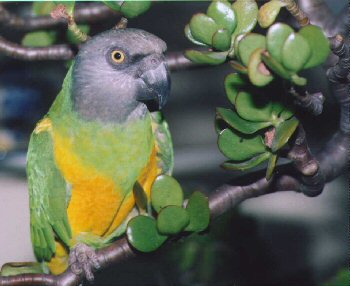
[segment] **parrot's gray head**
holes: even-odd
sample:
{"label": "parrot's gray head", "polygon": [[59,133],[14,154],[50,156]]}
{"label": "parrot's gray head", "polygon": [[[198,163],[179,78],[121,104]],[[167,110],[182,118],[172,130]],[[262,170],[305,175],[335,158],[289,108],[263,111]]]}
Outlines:
{"label": "parrot's gray head", "polygon": [[166,43],[154,35],[142,30],[130,28],[126,29],[115,29],[104,32],[92,38],[82,46],[76,58],[73,73],[72,93],[74,109],[85,119],[112,122],[123,122],[129,119],[142,117],[146,112],[148,107],[151,111],[161,109],[165,104],[170,91],[170,78],[164,55],[166,48]]}

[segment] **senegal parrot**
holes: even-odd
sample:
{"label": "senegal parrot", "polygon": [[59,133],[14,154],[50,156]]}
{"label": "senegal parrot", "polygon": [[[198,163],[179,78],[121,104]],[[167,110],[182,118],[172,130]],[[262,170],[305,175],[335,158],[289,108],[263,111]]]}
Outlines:
{"label": "senegal parrot", "polygon": [[[125,231],[127,220],[134,214],[136,209],[133,188],[135,184],[141,185],[149,198],[153,181],[159,174],[171,174],[173,166],[173,148],[168,126],[159,111],[167,101],[170,89],[170,78],[164,55],[166,44],[156,36],[141,29],[111,29],[93,37],[82,45],[65,78],[62,89],[47,114],[37,125],[30,139],[27,162],[30,202],[31,236],[35,254],[39,262],[43,262],[52,274],[59,274],[65,271],[69,265],[78,261],[82,254],[91,259],[91,267],[99,267],[91,254],[96,249],[107,245]],[[90,279],[93,272],[84,266],[83,270]]]}

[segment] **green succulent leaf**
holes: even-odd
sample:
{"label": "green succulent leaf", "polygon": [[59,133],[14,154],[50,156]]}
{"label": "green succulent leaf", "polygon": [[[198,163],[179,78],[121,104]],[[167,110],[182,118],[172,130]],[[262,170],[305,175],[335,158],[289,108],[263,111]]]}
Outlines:
{"label": "green succulent leaf", "polygon": [[34,31],[36,32],[31,32],[26,34],[22,40],[22,44],[23,46],[34,47],[44,47],[49,46],[55,43],[57,35],[58,34],[54,31]]}
{"label": "green succulent leaf", "polygon": [[272,0],[268,2],[261,6],[258,15],[258,21],[260,26],[264,28],[268,27],[274,23],[280,11],[280,9],[286,5],[285,3],[279,0]]}
{"label": "green succulent leaf", "polygon": [[126,232],[129,243],[136,249],[142,252],[151,252],[159,248],[166,240],[167,236],[160,234],[158,231],[155,218],[150,217],[141,215],[133,218],[129,221],[127,228],[127,232]]}
{"label": "green succulent leaf", "polygon": [[200,46],[207,46],[207,45],[194,39],[191,32],[189,24],[187,24],[184,29],[185,35],[189,41],[190,40],[193,43]]}
{"label": "green succulent leaf", "polygon": [[238,52],[238,48],[240,41],[247,35],[245,34],[240,34],[236,36],[234,35],[232,35],[231,43],[233,40],[233,46],[234,52],[236,55],[237,60],[241,60],[240,56]]}
{"label": "green succulent leaf", "polygon": [[311,55],[311,51],[310,47],[308,43],[304,38],[304,37],[297,33],[291,33],[288,37],[283,46],[282,51],[282,62],[283,66],[292,71],[296,72],[300,71],[309,59]]}
{"label": "green succulent leaf", "polygon": [[240,91],[236,97],[235,106],[236,110],[240,117],[249,121],[258,122],[272,122],[272,104],[266,100],[266,98],[244,91]]}
{"label": "green succulent leaf", "polygon": [[171,205],[178,206],[182,206],[183,202],[183,193],[182,189],[180,185],[173,177],[166,175],[159,175],[156,179],[152,186],[151,191],[151,202],[154,209],[158,214],[161,209],[167,206]]}
{"label": "green succulent leaf", "polygon": [[199,13],[194,15],[191,19],[189,24],[190,26],[191,33],[194,39],[210,46],[212,45],[212,40],[213,36],[219,28],[218,26],[213,19],[202,13]]}
{"label": "green succulent leaf", "polygon": [[271,82],[274,78],[270,71],[269,71],[264,63],[261,58],[261,54],[265,50],[261,48],[257,48],[252,54],[250,57],[248,65],[248,73],[250,81],[256,86],[261,87],[265,86]]}
{"label": "green succulent leaf", "polygon": [[217,65],[221,64],[225,62],[227,58],[227,52],[220,52],[202,51],[192,50],[188,50],[185,52],[185,56],[193,62],[195,63],[202,64]]}
{"label": "green succulent leaf", "polygon": [[33,2],[32,8],[35,15],[40,16],[47,15],[51,13],[51,12],[55,7],[56,6],[54,2],[52,1],[40,1],[36,2]]}
{"label": "green succulent leaf", "polygon": [[142,186],[137,182],[136,182],[133,188],[133,193],[135,200],[136,204],[140,211],[147,212],[148,200],[147,195],[144,190]]}
{"label": "green succulent leaf", "polygon": [[238,45],[238,51],[240,58],[242,62],[245,66],[248,66],[250,57],[255,50],[259,48],[264,49],[266,48],[266,40],[264,36],[258,34],[252,33],[246,36],[241,40],[240,41]]}
{"label": "green succulent leaf", "polygon": [[236,133],[229,129],[224,129],[219,135],[218,141],[218,145],[221,152],[227,157],[231,160],[238,161],[243,161],[249,159],[258,155],[267,152],[261,136],[250,137],[244,138]]}
{"label": "green succulent leaf", "polygon": [[236,130],[244,134],[253,134],[260,130],[265,128],[271,125],[271,123],[267,122],[253,122],[245,120],[238,116],[238,114],[229,109],[223,108],[217,108],[217,116],[223,120],[230,126]]}
{"label": "green succulent leaf", "polygon": [[145,13],[150,9],[151,5],[151,1],[122,1],[121,8],[121,10],[120,10],[126,18],[134,18],[139,16]]}
{"label": "green succulent leaf", "polygon": [[294,117],[292,117],[292,118],[283,122],[277,126],[271,148],[272,151],[275,152],[282,148],[289,140],[290,138],[294,133],[299,124],[299,121]]}
{"label": "green succulent leaf", "polygon": [[218,50],[225,51],[229,49],[230,47],[231,42],[230,44],[231,37],[228,31],[224,29],[220,29],[222,30],[219,30],[213,35],[212,42],[213,47]]}
{"label": "green succulent leaf", "polygon": [[266,179],[269,180],[271,179],[275,168],[277,163],[278,157],[276,154],[270,154],[270,158],[269,159],[267,168],[266,173]]}
{"label": "green succulent leaf", "polygon": [[236,0],[238,1],[234,2],[232,6],[235,13],[237,17],[237,26],[233,34],[233,36],[237,36],[239,34],[243,33],[247,33],[253,30],[256,25],[257,21],[258,13],[258,6],[255,0]]}
{"label": "green succulent leaf", "polygon": [[248,74],[248,70],[247,67],[244,66],[240,63],[236,61],[231,60],[230,62],[229,62],[233,69],[241,74],[245,75]]}
{"label": "green succulent leaf", "polygon": [[291,81],[295,84],[301,86],[303,86],[307,84],[307,79],[299,76],[297,74],[293,74],[292,76],[291,74]]}
{"label": "green succulent leaf", "polygon": [[264,51],[261,55],[261,57],[263,61],[269,68],[271,70],[276,74],[285,79],[290,80],[291,80],[291,73],[279,62],[272,57],[271,56],[269,53],[265,52]]}
{"label": "green succulent leaf", "polygon": [[229,34],[231,35],[235,28],[237,24],[236,15],[229,2],[225,0],[219,0],[217,1],[213,1],[209,6],[207,11],[207,15],[214,20],[219,27],[228,31]]}
{"label": "green succulent leaf", "polygon": [[102,1],[103,3],[111,9],[116,11],[120,11],[121,7],[120,1]]}
{"label": "green succulent leaf", "polygon": [[282,49],[288,37],[294,32],[292,28],[286,24],[282,23],[277,23],[272,26],[269,29],[266,36],[267,45],[267,49],[269,53],[274,59],[280,63],[282,62]]}
{"label": "green succulent leaf", "polygon": [[238,170],[243,171],[257,166],[270,158],[271,154],[270,152],[266,152],[261,154],[260,154],[246,161],[242,162],[240,162],[228,161],[222,164],[222,167],[229,170]]}
{"label": "green succulent leaf", "polygon": [[312,51],[311,56],[305,65],[303,69],[311,68],[319,65],[323,63],[328,57],[330,53],[330,44],[328,40],[319,26],[309,25],[302,28],[299,32],[300,35],[304,37],[304,38],[308,43]]}
{"label": "green succulent leaf", "polygon": [[141,15],[148,11],[151,6],[151,1],[103,1],[104,4],[110,8],[116,11],[120,11],[126,18],[134,18]]}
{"label": "green succulent leaf", "polygon": [[159,233],[166,235],[172,235],[177,234],[184,230],[187,225],[189,224],[190,220],[190,219],[189,215],[187,211],[181,207],[177,206],[168,206],[164,208],[160,211],[160,212],[157,219],[157,226]]}
{"label": "green succulent leaf", "polygon": [[281,118],[284,122],[284,120],[288,120],[290,118],[294,115],[294,111],[280,102],[271,102],[272,106],[272,117],[281,120]]}
{"label": "green succulent leaf", "polygon": [[238,93],[241,89],[242,87],[246,86],[248,82],[247,82],[246,78],[241,75],[237,73],[232,73],[228,75],[227,75],[224,82],[226,94],[228,98],[232,104],[235,104],[236,97]]}
{"label": "green succulent leaf", "polygon": [[185,231],[198,232],[204,231],[208,226],[210,221],[210,212],[208,198],[205,196],[200,192],[194,192],[189,199],[188,203],[187,204],[186,209],[189,215],[190,221],[188,225],[185,229]]}

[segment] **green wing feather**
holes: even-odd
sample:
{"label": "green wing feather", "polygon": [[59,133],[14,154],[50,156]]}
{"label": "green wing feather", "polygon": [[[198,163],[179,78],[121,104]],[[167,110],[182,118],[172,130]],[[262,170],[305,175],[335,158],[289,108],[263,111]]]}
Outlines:
{"label": "green wing feather", "polygon": [[154,133],[159,150],[157,155],[160,166],[163,174],[171,175],[173,170],[174,164],[174,156],[173,145],[171,136],[168,125],[163,116],[161,112],[153,112],[151,114],[152,120],[152,124],[154,128]]}
{"label": "green wing feather", "polygon": [[55,235],[67,245],[69,245],[69,241],[71,237],[71,232],[67,215],[67,186],[65,181],[60,172],[57,168],[55,163],[53,141],[50,132],[46,131],[37,133],[33,132],[29,145],[27,161],[27,171],[29,188],[30,204],[31,230],[31,235],[34,251],[39,261],[45,260],[49,260],[55,252]]}

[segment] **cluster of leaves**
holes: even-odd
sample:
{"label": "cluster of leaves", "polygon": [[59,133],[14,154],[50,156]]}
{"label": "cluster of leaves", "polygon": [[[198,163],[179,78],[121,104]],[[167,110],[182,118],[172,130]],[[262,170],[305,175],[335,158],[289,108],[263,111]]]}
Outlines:
{"label": "cluster of leaves", "polygon": [[223,164],[224,168],[235,170],[245,170],[254,167],[267,160],[268,160],[268,166],[266,176],[269,179],[272,175],[278,159],[278,152],[286,145],[298,126],[299,122],[296,118],[292,109],[281,102],[281,100],[278,95],[268,97],[263,95],[266,91],[271,94],[271,89],[268,91],[262,89],[258,89],[249,84],[247,78],[240,74],[236,73],[232,73],[225,78],[225,90],[230,101],[233,105],[235,109],[217,108],[216,127],[218,134],[218,145],[221,152],[231,160]]}
{"label": "cluster of leaves", "polygon": [[183,191],[180,185],[173,177],[166,175],[159,175],[152,186],[150,202],[141,186],[136,185],[134,189],[134,194],[136,202],[141,214],[131,219],[127,226],[127,236],[128,240],[133,247],[142,252],[150,252],[159,248],[170,236],[185,232],[201,232],[207,228],[210,220],[210,212],[207,198],[201,192],[194,192],[188,200],[186,207],[183,207],[184,201]]}
{"label": "cluster of leaves", "polygon": [[[304,85],[308,82],[297,74],[302,70],[314,67],[324,62],[330,53],[330,47],[329,42],[319,27],[311,25],[305,26],[296,33],[288,24],[279,23],[273,24],[282,8],[286,5],[284,1],[272,0],[258,8],[256,1],[252,0],[237,0],[232,5],[226,0],[214,0],[209,6],[206,14],[200,13],[194,15],[185,29],[185,34],[189,40],[198,45],[209,47],[209,51],[188,50],[185,55],[195,63],[216,65],[221,64],[229,60],[231,65],[238,72],[228,75],[225,81],[225,87],[228,98],[233,105],[233,109],[217,108],[216,127],[218,134],[218,144],[220,151],[231,160],[223,164],[225,168],[237,170],[246,170],[268,160],[266,178],[271,178],[281,149],[286,145],[298,126],[299,122],[295,116],[293,111],[285,102],[283,82],[288,81],[288,85]],[[258,22],[262,28],[270,27],[265,35],[252,32]],[[276,78],[282,84],[276,89],[270,88]]]}
{"label": "cluster of leaves", "polygon": [[[151,1],[103,1],[104,4],[113,10],[117,11],[122,13],[124,17],[129,18],[134,18],[148,11],[151,5]],[[54,44],[58,42],[59,37],[59,33],[56,31],[51,31],[44,30],[40,31],[31,32],[27,33],[22,40],[22,45],[26,46],[35,47],[42,47],[49,46]],[[64,5],[68,14],[72,17],[74,15],[75,1],[41,1],[37,2],[34,2],[32,8],[34,15],[39,16],[49,15],[59,4]],[[72,44],[78,44],[81,42],[72,31],[68,29],[65,35],[65,40]],[[90,26],[85,24],[77,25],[81,31],[87,35],[90,31]]]}

